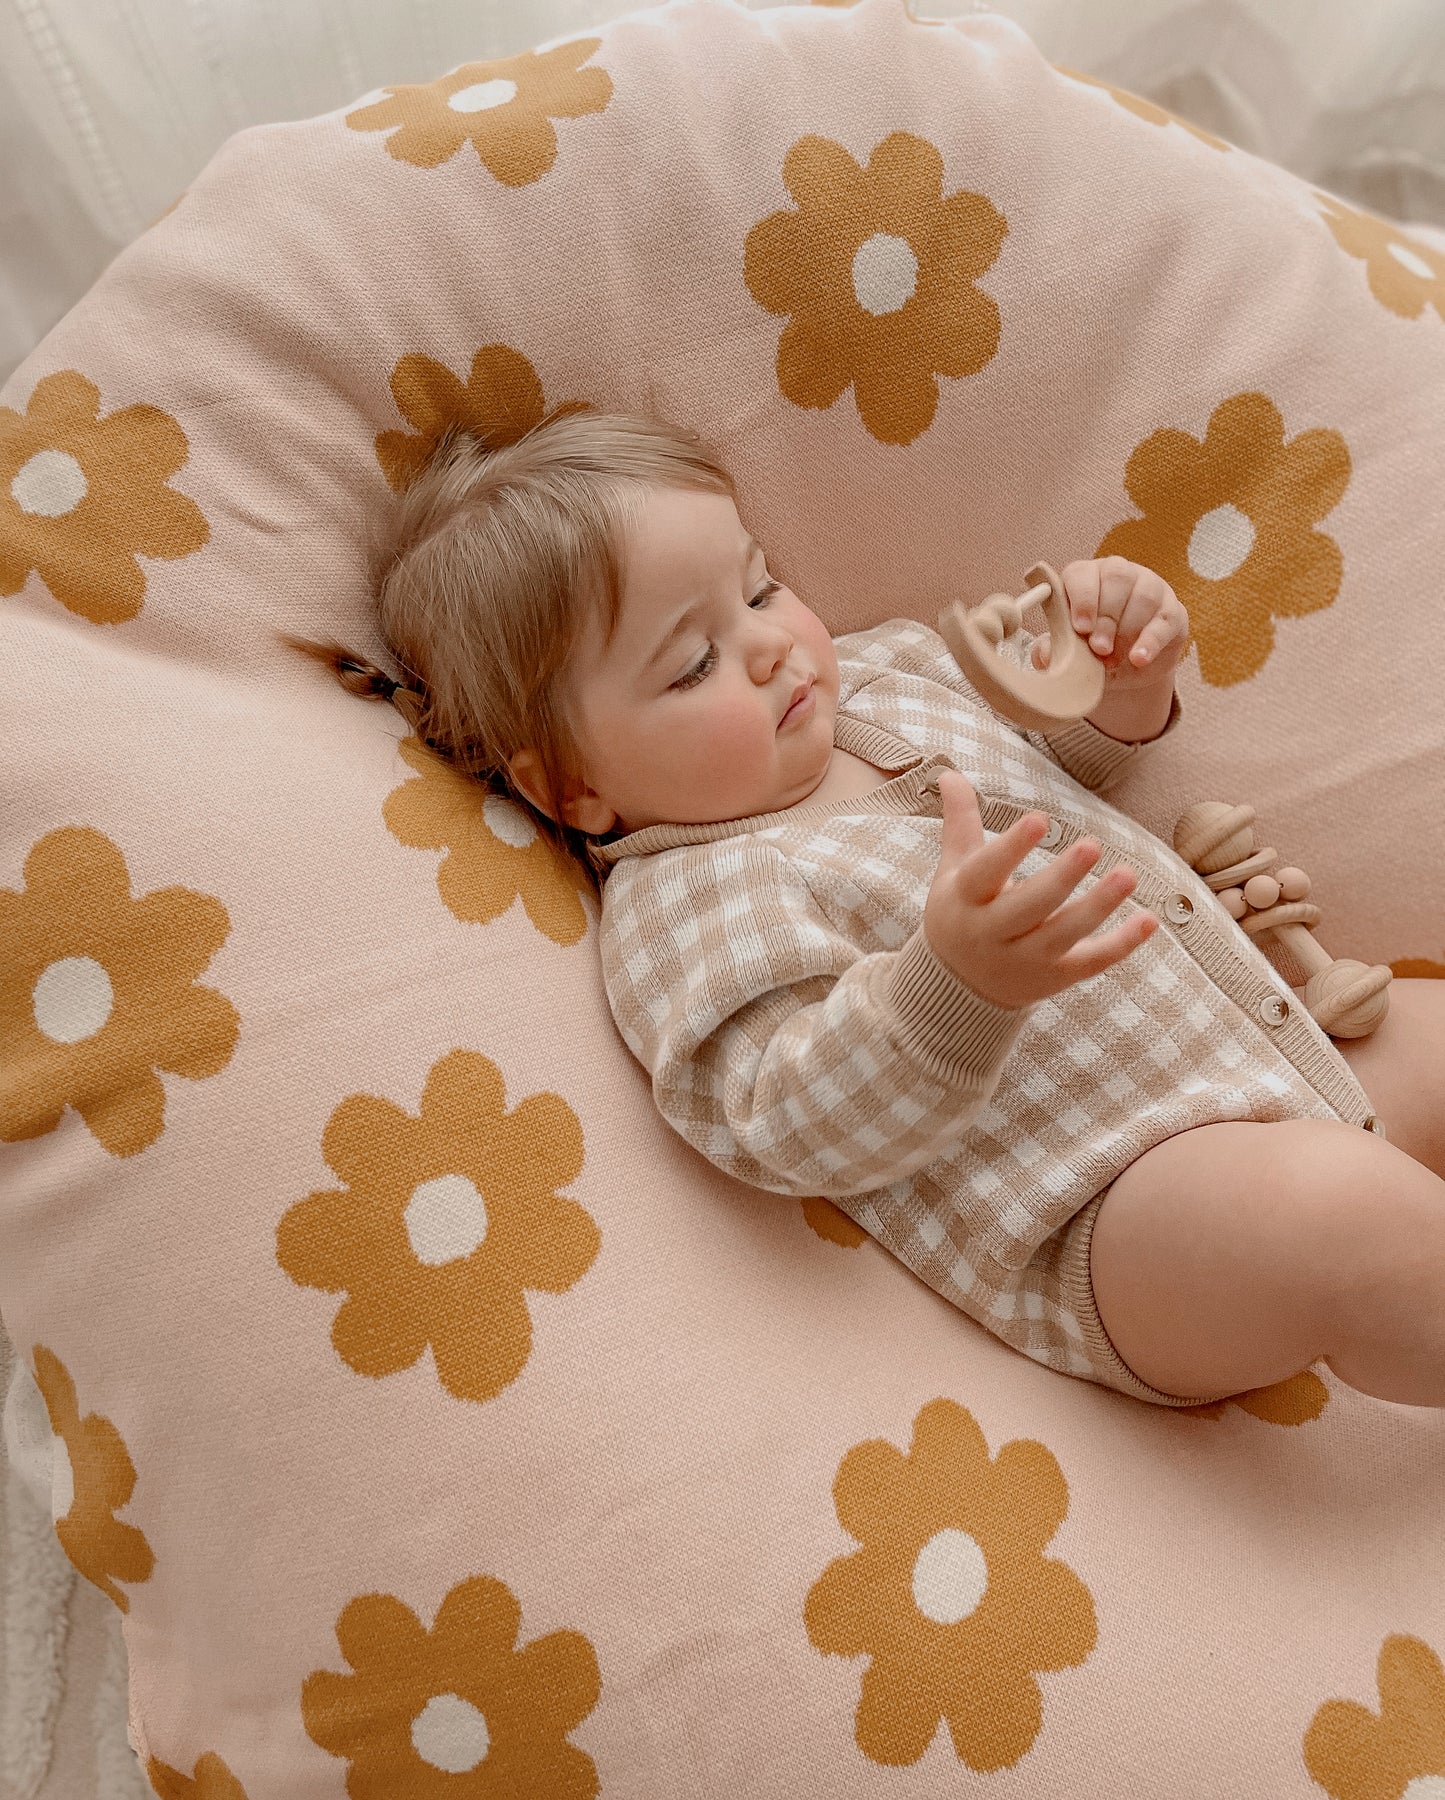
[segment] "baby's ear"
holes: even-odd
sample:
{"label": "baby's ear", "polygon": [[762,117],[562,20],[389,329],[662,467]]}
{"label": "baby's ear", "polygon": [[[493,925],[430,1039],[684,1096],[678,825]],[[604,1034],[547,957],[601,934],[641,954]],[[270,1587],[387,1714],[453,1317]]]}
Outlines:
{"label": "baby's ear", "polygon": [[[569,796],[562,808],[565,823],[587,835],[600,836],[611,830],[616,820],[616,813],[589,787],[580,793]],[[556,814],[546,799],[541,759],[535,750],[525,747],[514,754],[508,765],[513,782],[534,806],[547,817],[556,820]]]}
{"label": "baby's ear", "polygon": [[509,759],[508,768],[513,783],[539,811],[549,818],[555,817],[545,797],[541,759],[532,748],[522,748]]}
{"label": "baby's ear", "polygon": [[617,814],[593,791],[589,789],[583,794],[569,801],[564,809],[568,824],[588,835],[599,837],[610,831],[617,821]]}

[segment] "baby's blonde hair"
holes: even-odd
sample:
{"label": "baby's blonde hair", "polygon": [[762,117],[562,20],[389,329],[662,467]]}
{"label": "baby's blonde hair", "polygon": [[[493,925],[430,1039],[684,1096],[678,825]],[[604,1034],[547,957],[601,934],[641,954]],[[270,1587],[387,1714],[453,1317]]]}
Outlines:
{"label": "baby's blonde hair", "polygon": [[[513,442],[493,446],[466,428],[450,429],[397,501],[393,527],[372,575],[381,636],[403,672],[400,683],[342,646],[288,637],[287,642],[327,663],[351,692],[392,700],[420,738],[456,766],[520,803],[554,844],[577,858],[596,887],[585,835],[564,820],[561,799],[585,778],[563,679],[588,616],[598,617],[609,645],[621,614],[623,540],[651,487],[690,489],[736,496],[732,480],[716,454],[692,430],[649,417],[574,410],[552,415]],[[509,759],[525,745],[536,750],[552,818],[537,809],[510,776]]]}

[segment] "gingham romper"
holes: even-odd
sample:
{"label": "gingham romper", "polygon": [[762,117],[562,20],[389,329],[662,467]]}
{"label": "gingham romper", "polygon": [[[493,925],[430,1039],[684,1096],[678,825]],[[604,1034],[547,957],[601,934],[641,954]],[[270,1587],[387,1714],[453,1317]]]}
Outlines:
{"label": "gingham romper", "polygon": [[[841,677],[834,743],[892,775],[864,795],[711,824],[653,825],[591,846],[602,884],[601,953],[608,1002],[624,1042],[650,1073],[655,1101],[667,1123],[720,1169],[757,1188],[830,1199],[937,1291],[1012,1347],[1048,1366],[1166,1406],[1223,1397],[1167,1395],[1138,1379],[1119,1358],[1096,1312],[1089,1272],[1089,1237],[1107,1186],[1146,1149],[1179,1132],[1218,1120],[1337,1119],[1382,1130],[1348,1062],[1209,888],[1172,849],[1099,796],[1148,745],[1122,745],[1086,723],[1027,733],[995,713],[970,686],[938,633],[906,617],[834,640]],[[960,769],[977,788],[985,832],[997,835],[1030,809],[1049,817],[1049,832],[1018,868],[1021,879],[1085,834],[1104,847],[1077,893],[1123,862],[1139,883],[1106,924],[1146,906],[1162,926],[1124,961],[1029,1007],[1001,1009],[968,988],[931,952],[920,926],[943,835],[937,771]]]}

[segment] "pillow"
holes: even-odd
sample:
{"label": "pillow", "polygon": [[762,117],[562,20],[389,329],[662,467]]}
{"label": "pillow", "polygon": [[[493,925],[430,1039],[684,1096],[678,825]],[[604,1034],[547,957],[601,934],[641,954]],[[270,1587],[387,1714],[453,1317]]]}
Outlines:
{"label": "pillow", "polygon": [[566,403],[656,411],[699,428],[737,472],[743,513],[785,577],[838,634],[1018,584],[1029,563],[1117,551],[1160,569],[1192,611],[1183,724],[1115,798],[1156,831],[1197,798],[1249,801],[1268,840],[1312,874],[1333,953],[1438,967],[1442,702],[1427,650],[1442,549],[1445,258],[1381,222],[1101,84],[1053,68],[1001,17],[920,23],[893,0],[754,13],[723,0],[679,0],[598,30],[236,137],[16,372],[0,399],[0,576],[6,790],[0,880],[4,1316],[47,1408],[59,1542],[124,1616],[134,1741],[159,1795],[231,1800],[933,1793],[1385,1795],[1445,1777],[1445,1544],[1438,1525],[1445,1414],[1366,1400],[1318,1369],[1232,1403],[1168,1412],[1038,1366],[974,1326],[821,1201],[789,1202],[727,1180],[666,1128],[605,1006],[591,890],[510,801],[456,775],[277,641],[281,629],[380,650],[367,602],[366,556],[383,504],[452,420],[506,437]]}

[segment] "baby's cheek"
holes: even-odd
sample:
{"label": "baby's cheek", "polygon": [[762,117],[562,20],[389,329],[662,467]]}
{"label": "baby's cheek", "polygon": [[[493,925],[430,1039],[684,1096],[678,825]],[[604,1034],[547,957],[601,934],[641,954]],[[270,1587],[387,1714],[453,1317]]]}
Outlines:
{"label": "baby's cheek", "polygon": [[761,707],[750,712],[722,711],[709,721],[706,731],[700,735],[695,747],[701,771],[714,782],[727,782],[770,765],[775,736],[775,724]]}

